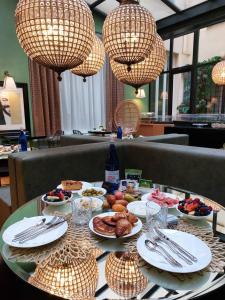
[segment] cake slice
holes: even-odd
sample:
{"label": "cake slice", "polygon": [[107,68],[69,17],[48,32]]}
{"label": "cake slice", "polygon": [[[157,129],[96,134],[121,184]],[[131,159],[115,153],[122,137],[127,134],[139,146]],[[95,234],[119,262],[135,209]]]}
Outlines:
{"label": "cake slice", "polygon": [[81,181],[67,180],[62,180],[61,183],[64,190],[72,191],[73,190],[78,190],[82,189],[82,185],[83,185]]}

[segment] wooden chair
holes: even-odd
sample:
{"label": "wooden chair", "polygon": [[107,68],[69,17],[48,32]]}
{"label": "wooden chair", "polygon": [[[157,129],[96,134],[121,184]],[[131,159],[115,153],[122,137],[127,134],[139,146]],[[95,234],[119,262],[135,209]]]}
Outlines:
{"label": "wooden chair", "polygon": [[129,130],[129,133],[135,135],[138,131],[140,124],[140,111],[137,105],[131,100],[123,100],[117,105],[114,116],[114,121],[117,127],[120,126],[122,127],[123,131]]}

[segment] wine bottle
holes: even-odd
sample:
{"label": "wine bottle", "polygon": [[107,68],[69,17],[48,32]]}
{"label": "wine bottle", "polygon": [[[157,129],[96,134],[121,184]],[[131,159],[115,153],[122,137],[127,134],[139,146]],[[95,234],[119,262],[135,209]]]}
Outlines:
{"label": "wine bottle", "polygon": [[115,145],[116,144],[112,143],[111,142],[109,150],[109,154],[105,164],[105,182],[110,182],[113,190],[117,190],[119,186],[120,177],[119,176],[119,161]]}
{"label": "wine bottle", "polygon": [[27,151],[27,138],[23,130],[20,130],[19,139],[20,151]]}

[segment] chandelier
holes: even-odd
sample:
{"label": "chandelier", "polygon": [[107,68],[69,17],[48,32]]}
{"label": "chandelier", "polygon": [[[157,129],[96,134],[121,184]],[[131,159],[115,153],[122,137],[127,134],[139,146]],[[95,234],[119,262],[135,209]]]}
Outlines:
{"label": "chandelier", "polygon": [[70,69],[79,65],[86,59],[90,52],[93,44],[94,36],[94,22],[91,11],[84,0],[19,0],[15,13],[16,21],[16,32],[21,46],[29,57],[38,63],[52,69],[58,73],[58,79],[61,80],[60,74],[67,69]]}
{"label": "chandelier", "polygon": [[106,53],[109,55],[110,59],[118,63],[127,65],[128,72],[131,70],[131,65],[142,61],[149,55],[153,48],[155,43],[156,25],[154,19],[149,11],[143,7],[139,5],[138,0],[117,0],[120,4],[120,6],[109,13],[104,22],[103,27],[103,41]]}
{"label": "chandelier", "polygon": [[114,74],[118,80],[126,84],[133,86],[136,90],[136,95],[138,92],[138,88],[143,85],[149,83],[154,80],[159,76],[163,69],[166,61],[166,50],[163,41],[160,36],[156,33],[156,40],[154,48],[150,55],[142,62],[133,65],[131,71],[128,71],[125,65],[116,62],[112,60],[110,60],[111,67]]}
{"label": "chandelier", "polygon": [[72,69],[71,72],[76,75],[81,76],[83,77],[83,81],[86,82],[86,77],[94,75],[98,73],[98,71],[103,67],[105,55],[104,48],[102,41],[96,36],[95,37],[93,47],[90,54],[82,64]]}
{"label": "chandelier", "polygon": [[212,79],[215,84],[220,85],[225,85],[225,60],[224,60],[220,62],[219,62],[213,67],[212,74]]}

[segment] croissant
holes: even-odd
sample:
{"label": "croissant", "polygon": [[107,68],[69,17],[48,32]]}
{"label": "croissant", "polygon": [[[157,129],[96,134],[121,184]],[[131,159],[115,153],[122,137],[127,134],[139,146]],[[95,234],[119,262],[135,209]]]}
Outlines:
{"label": "croissant", "polygon": [[128,215],[128,220],[133,226],[134,224],[135,223],[138,221],[138,218],[134,215],[130,213]]}
{"label": "croissant", "polygon": [[116,224],[116,228],[115,233],[117,237],[120,237],[126,235],[130,233],[132,229],[132,226],[130,222],[126,219],[122,218],[123,219],[118,220]]}
{"label": "croissant", "polygon": [[126,213],[120,212],[122,213],[116,213],[113,217],[112,215],[112,220],[116,222],[121,219],[127,219],[127,213]]}

